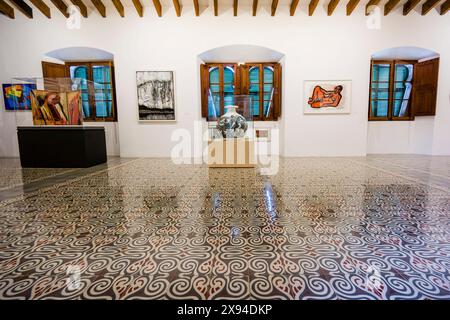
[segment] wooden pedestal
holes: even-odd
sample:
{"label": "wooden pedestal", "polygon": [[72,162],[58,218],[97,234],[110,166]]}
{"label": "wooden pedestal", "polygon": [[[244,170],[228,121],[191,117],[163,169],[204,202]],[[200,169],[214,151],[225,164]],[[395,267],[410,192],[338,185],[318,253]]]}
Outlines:
{"label": "wooden pedestal", "polygon": [[208,142],[208,167],[233,167],[237,168],[242,167],[255,167],[254,142],[255,141],[243,138],[237,138],[233,139],[222,139],[212,140]]}

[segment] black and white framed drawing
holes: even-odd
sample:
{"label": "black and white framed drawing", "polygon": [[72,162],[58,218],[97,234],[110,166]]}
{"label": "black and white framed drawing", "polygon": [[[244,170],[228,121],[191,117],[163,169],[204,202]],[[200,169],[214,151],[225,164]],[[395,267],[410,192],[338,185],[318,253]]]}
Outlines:
{"label": "black and white framed drawing", "polygon": [[176,121],[175,112],[174,79],[173,71],[136,71],[137,88],[139,121]]}

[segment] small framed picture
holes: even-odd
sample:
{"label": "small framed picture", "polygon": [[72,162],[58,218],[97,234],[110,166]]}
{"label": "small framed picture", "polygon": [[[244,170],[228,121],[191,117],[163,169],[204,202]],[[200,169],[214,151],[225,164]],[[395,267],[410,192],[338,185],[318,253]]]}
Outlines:
{"label": "small framed picture", "polygon": [[304,95],[303,108],[304,114],[350,114],[351,98],[351,80],[341,80],[309,81],[310,80],[304,82]]}

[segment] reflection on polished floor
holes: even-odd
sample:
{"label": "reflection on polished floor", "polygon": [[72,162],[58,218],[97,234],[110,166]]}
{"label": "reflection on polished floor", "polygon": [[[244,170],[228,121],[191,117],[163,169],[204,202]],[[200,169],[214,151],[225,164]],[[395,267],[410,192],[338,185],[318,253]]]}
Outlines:
{"label": "reflection on polished floor", "polygon": [[20,169],[18,159],[0,159],[0,299],[13,298],[41,299],[72,298],[214,299],[218,298],[249,299],[450,299],[450,157],[404,156],[373,156],[357,158],[281,158],[278,174],[271,176],[261,175],[257,169],[209,169],[203,165],[175,165],[168,159],[110,159],[109,164],[87,169]]}

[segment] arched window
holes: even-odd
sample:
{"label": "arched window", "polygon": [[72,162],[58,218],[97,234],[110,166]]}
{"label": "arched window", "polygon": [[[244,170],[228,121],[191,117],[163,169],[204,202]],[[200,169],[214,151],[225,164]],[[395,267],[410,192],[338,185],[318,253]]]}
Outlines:
{"label": "arched window", "polygon": [[251,111],[254,120],[277,120],[281,113],[281,66],[277,63],[252,63],[239,65],[235,64],[210,63],[202,65],[201,69],[202,97],[202,116],[210,120],[212,120],[223,114],[225,106],[233,104],[235,95],[250,95],[252,99]]}

